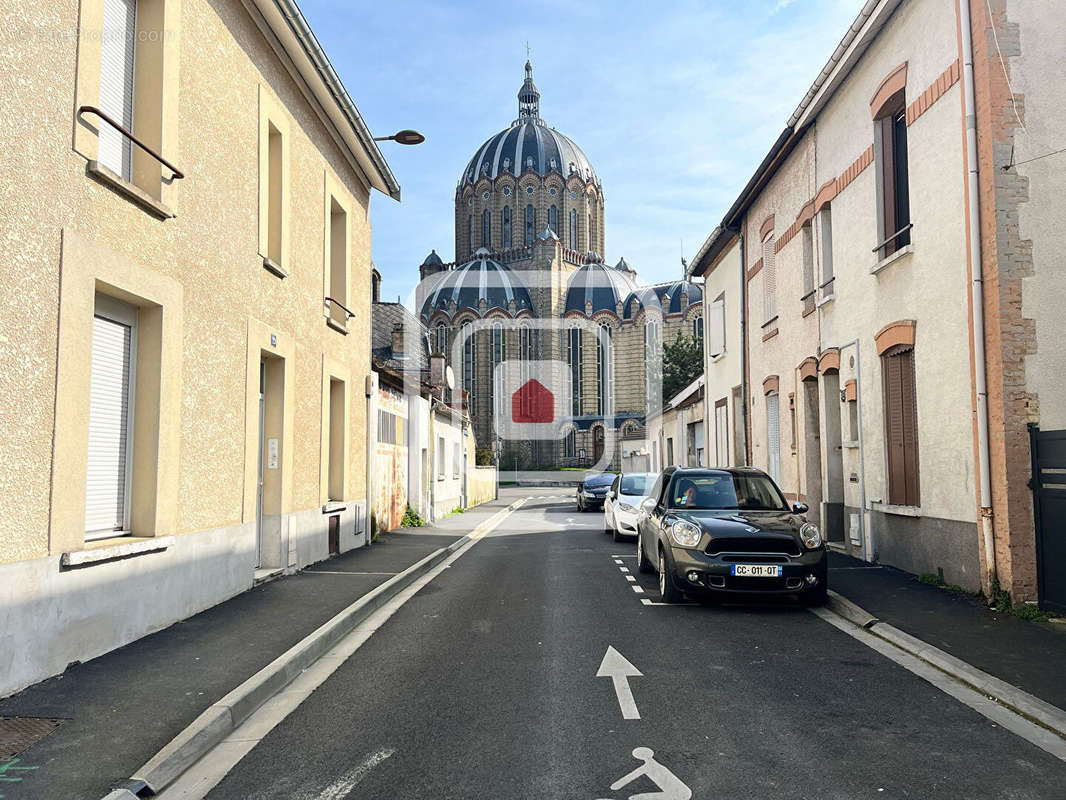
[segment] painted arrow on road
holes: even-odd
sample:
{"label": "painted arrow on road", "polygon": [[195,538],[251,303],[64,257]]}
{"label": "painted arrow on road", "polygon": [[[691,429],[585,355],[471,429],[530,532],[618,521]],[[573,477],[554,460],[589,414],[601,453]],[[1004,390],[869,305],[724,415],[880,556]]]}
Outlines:
{"label": "painted arrow on road", "polygon": [[598,670],[596,677],[611,677],[620,708],[624,719],[640,719],[640,715],[635,702],[629,683],[629,678],[642,676],[641,672],[616,650],[613,646],[609,646]]}

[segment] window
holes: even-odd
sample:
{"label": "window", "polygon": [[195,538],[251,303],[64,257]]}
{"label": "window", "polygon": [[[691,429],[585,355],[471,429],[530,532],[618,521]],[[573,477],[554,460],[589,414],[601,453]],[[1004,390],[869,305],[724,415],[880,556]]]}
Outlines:
{"label": "window", "polygon": [[564,453],[565,457],[571,458],[575,457],[576,449],[576,435],[575,430],[571,429],[567,434],[565,438]]}
{"label": "window", "polygon": [[378,414],[378,443],[383,444],[398,444],[398,429],[397,416],[389,412],[379,409]]}
{"label": "window", "polygon": [[437,339],[436,348],[436,352],[443,355],[447,349],[447,327],[441,323],[436,329]]}
{"label": "window", "polygon": [[857,442],[859,437],[857,399],[847,399],[849,427],[849,441],[853,442]]}
{"label": "window", "polygon": [[597,414],[601,416],[608,413],[609,406],[608,402],[611,382],[610,377],[610,368],[609,347],[611,335],[611,328],[607,325],[601,325],[597,339]]}
{"label": "window", "polygon": [[913,346],[903,345],[885,351],[881,358],[884,387],[884,398],[889,492],[889,503],[895,505],[920,506],[915,374]]}
{"label": "window", "polygon": [[[129,131],[134,131],[134,100],[135,52],[137,40],[137,0],[103,0],[103,28],[101,40],[101,65],[100,108]],[[98,162],[127,181],[132,180],[133,162],[132,143],[126,136],[105,123],[99,125]]]}
{"label": "window", "polygon": [[827,203],[818,214],[819,252],[821,271],[821,285],[823,299],[833,295],[834,275],[832,233],[832,220],[831,207]]}
{"label": "window", "polygon": [[85,531],[87,539],[103,538],[129,532],[132,467],[134,376],[137,342],[137,309],[107,296],[97,294],[92,329],[90,378],[88,454],[86,480]]}
{"label": "window", "polygon": [[578,236],[577,213],[577,209],[571,209],[569,213],[569,239],[568,244],[571,249],[578,250]]}
{"label": "window", "polygon": [[445,478],[445,472],[446,468],[445,464],[446,458],[446,446],[444,437],[438,437],[437,446],[437,477],[438,481],[443,481]]}
{"label": "window", "polygon": [[728,422],[727,399],[722,398],[715,403],[715,428],[716,434],[715,451],[716,467],[729,467],[728,442]]}
{"label": "window", "polygon": [[776,266],[775,239],[774,234],[771,230],[762,242],[764,311],[764,322],[769,323],[777,317],[776,294]]}
{"label": "window", "polygon": [[[725,300],[724,294],[710,304],[707,309],[709,329],[708,355],[712,358],[720,356],[726,350],[725,309]],[[701,324],[701,338],[702,336],[702,322]]]}
{"label": "window", "polygon": [[525,231],[525,245],[530,246],[534,243],[535,237],[535,212],[533,204],[527,204],[525,211],[525,217],[524,221]]}
{"label": "window", "polygon": [[549,209],[549,226],[553,232],[558,233],[558,208],[553,204]]}
{"label": "window", "polygon": [[[327,494],[329,500],[339,501],[344,499],[345,475],[344,471],[345,459],[345,385],[343,381],[331,377],[329,384]],[[395,428],[393,434],[395,439]]]}
{"label": "window", "polygon": [[595,244],[593,222],[593,218],[591,213],[588,213],[587,218],[588,246],[588,251],[594,250]]}
{"label": "window", "polygon": [[776,483],[780,484],[780,420],[779,397],[778,393],[772,392],[766,396],[768,459],[767,471]]}
{"label": "window", "polygon": [[497,383],[497,371],[496,367],[506,359],[506,351],[505,342],[502,324],[498,322],[493,324],[492,331],[492,356],[491,354],[493,370],[492,375],[493,391],[489,393],[489,413],[493,415],[495,408],[495,396],[500,392],[501,388]]}
{"label": "window", "polygon": [[474,230],[473,215],[468,215],[467,226],[467,240],[468,250],[471,254],[474,250],[474,235],[473,228]]}
{"label": "window", "polygon": [[817,290],[815,284],[814,250],[813,231],[812,225],[808,222],[802,226],[801,233],[802,242],[803,294],[801,299],[803,303],[803,311],[805,315],[813,311],[815,307]]}
{"label": "window", "polygon": [[282,266],[284,261],[282,248],[283,232],[283,221],[285,197],[283,177],[284,161],[283,134],[272,121],[267,121],[267,150],[266,175],[260,178],[266,182],[265,190],[266,196],[265,240],[264,255],[276,265]]}
{"label": "window", "polygon": [[665,466],[670,466],[674,465],[674,461],[673,438],[666,438],[666,461]]}
{"label": "window", "polygon": [[453,478],[459,479],[461,472],[461,451],[460,444],[457,442],[453,444]]}
{"label": "window", "polygon": [[489,210],[485,210],[482,215],[482,237],[481,241],[484,248],[491,249],[491,215]]}
{"label": "window", "polygon": [[509,249],[513,246],[512,241],[512,230],[511,209],[509,206],[505,206],[502,212],[503,249]]}
{"label": "window", "polygon": [[582,349],[582,332],[580,328],[571,328],[568,332],[568,363],[570,367],[571,381],[571,415],[577,416],[581,414],[581,386],[583,354]]}
{"label": "window", "polygon": [[878,168],[877,179],[879,190],[879,241],[883,243],[878,252],[878,258],[885,258],[910,243],[909,186],[908,177],[907,132],[905,113],[905,94],[901,89],[885,102],[875,118],[875,156]]}
{"label": "window", "polygon": [[463,387],[467,395],[467,403],[472,405],[472,396],[475,361],[475,353],[471,323],[468,321],[463,323],[462,327],[463,335],[463,367],[462,371],[463,383]]}
{"label": "window", "polygon": [[702,316],[697,316],[692,320],[693,338],[702,348],[704,334],[704,322]]}
{"label": "window", "polygon": [[347,328],[347,314],[342,306],[347,306],[348,218],[347,213],[336,197],[331,195],[329,201],[328,236],[329,241],[328,258],[328,275],[329,297],[333,299],[329,304],[329,316],[332,321],[343,328]]}
{"label": "window", "polygon": [[797,451],[798,443],[798,436],[797,419],[794,394],[789,394],[789,404],[788,402],[790,420],[791,448],[794,454]]}

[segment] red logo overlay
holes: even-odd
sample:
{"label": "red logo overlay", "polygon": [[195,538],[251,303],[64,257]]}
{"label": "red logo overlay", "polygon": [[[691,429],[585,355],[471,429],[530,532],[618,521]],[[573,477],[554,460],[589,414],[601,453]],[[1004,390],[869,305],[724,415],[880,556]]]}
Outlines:
{"label": "red logo overlay", "polygon": [[554,419],[554,394],[536,379],[531,379],[512,394],[511,402],[512,422],[517,423],[551,423]]}

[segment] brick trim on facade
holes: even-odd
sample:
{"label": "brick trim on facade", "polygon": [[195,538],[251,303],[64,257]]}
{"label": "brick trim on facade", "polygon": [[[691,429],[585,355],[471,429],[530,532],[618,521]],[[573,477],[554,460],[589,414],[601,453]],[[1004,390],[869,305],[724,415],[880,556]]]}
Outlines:
{"label": "brick trim on facade", "polygon": [[855,379],[850,379],[845,382],[844,389],[844,395],[845,401],[857,401],[857,385]]}
{"label": "brick trim on facade", "polygon": [[763,264],[763,259],[759,258],[751,267],[748,271],[746,276],[748,281],[754,278],[755,274],[756,276],[762,268]]}
{"label": "brick trim on facade", "polygon": [[839,348],[831,348],[824,351],[819,358],[819,370],[821,374],[839,371],[840,357]]}
{"label": "brick trim on facade", "polygon": [[762,383],[763,392],[764,396],[774,392],[779,392],[779,376],[775,374],[776,375],[770,375],[765,378]]}
{"label": "brick trim on facade", "polygon": [[870,101],[871,117],[877,119],[882,116],[882,112],[887,102],[900,91],[904,91],[906,86],[907,62],[904,62],[888,74],[878,87]]}
{"label": "brick trim on facade", "polygon": [[909,127],[916,120],[949,90],[955,83],[959,82],[960,74],[959,61],[956,60],[916,99],[906,108],[906,123]]}
{"label": "brick trim on facade", "polygon": [[760,227],[760,242],[766,239],[767,234],[773,231],[775,223],[775,214],[770,214],[763,222]]}
{"label": "brick trim on facade", "polygon": [[801,381],[816,380],[818,375],[818,360],[812,356],[803,360],[797,367]]}

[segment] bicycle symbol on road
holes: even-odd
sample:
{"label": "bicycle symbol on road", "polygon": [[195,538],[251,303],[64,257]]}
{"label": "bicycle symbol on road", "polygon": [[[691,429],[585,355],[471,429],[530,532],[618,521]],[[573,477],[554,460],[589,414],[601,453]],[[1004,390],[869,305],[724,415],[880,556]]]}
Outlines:
{"label": "bicycle symbol on road", "polygon": [[613,783],[610,788],[614,791],[622,788],[641,777],[645,776],[655,783],[659,791],[642,793],[630,795],[628,800],[690,800],[692,792],[688,786],[678,778],[666,767],[655,760],[653,750],[646,747],[637,747],[632,752],[633,757],[643,762],[643,764]]}

